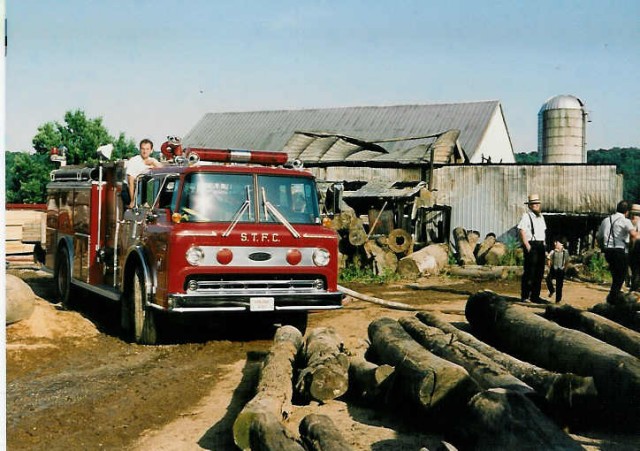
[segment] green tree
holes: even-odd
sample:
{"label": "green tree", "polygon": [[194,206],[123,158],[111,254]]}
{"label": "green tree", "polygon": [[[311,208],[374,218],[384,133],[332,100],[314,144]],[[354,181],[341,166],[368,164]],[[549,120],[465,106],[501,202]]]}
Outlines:
{"label": "green tree", "polygon": [[610,149],[588,150],[587,157],[587,163],[615,165],[618,171],[624,175],[623,197],[635,203],[640,203],[640,148],[630,147],[623,148],[615,147]]}
{"label": "green tree", "polygon": [[53,147],[60,148],[64,146],[67,150],[67,165],[85,165],[92,166],[97,163],[96,149],[101,145],[113,144],[114,148],[111,159],[127,158],[137,153],[137,148],[133,139],[126,138],[124,134],[120,133],[117,138],[112,137],[102,123],[102,118],[88,119],[82,110],[66,111],[63,123],[55,121],[46,123],[40,126],[32,141],[35,151],[35,155],[26,153],[7,153],[6,164],[6,177],[5,182],[7,202],[24,203],[41,203],[45,201],[46,195],[46,185],[50,179],[49,174],[56,166],[49,158],[50,152]]}
{"label": "green tree", "polygon": [[5,181],[6,185],[6,201],[9,203],[40,203],[44,202],[45,193],[51,167],[47,157],[43,155],[33,155],[25,153],[12,153],[11,166],[9,171],[9,158],[7,158],[7,177]]}
{"label": "green tree", "polygon": [[539,163],[539,156],[537,150],[532,152],[526,153],[523,152],[514,154],[515,162],[519,164],[535,164]]}
{"label": "green tree", "polygon": [[38,128],[38,132],[33,139],[32,143],[37,153],[48,155],[52,147],[67,147],[67,164],[73,165],[78,164],[85,164],[92,165],[97,163],[96,149],[101,145],[110,144],[114,145],[113,159],[133,156],[136,152],[136,145],[132,139],[126,139],[122,132],[116,140],[110,135],[102,123],[102,118],[88,119],[82,110],[65,112],[64,123],[54,122],[48,122]]}

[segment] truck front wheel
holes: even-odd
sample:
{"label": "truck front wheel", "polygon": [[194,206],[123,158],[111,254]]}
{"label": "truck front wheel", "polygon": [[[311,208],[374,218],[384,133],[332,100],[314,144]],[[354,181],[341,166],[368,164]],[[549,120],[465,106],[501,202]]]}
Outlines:
{"label": "truck front wheel", "polygon": [[146,306],[146,293],[142,269],[138,267],[130,279],[123,302],[124,302],[123,321],[126,325],[131,338],[137,343],[142,344],[156,344],[158,340],[154,311]]}

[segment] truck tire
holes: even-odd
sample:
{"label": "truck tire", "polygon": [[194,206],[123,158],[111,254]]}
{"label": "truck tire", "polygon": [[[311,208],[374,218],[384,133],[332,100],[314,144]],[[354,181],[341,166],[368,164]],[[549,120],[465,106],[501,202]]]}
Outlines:
{"label": "truck tire", "polygon": [[60,301],[65,308],[72,308],[73,304],[71,277],[71,268],[69,260],[69,252],[66,246],[62,246],[58,252],[55,264],[54,273],[55,294],[58,301]]}
{"label": "truck tire", "polygon": [[133,341],[139,344],[143,344],[152,345],[157,343],[158,339],[155,317],[155,312],[145,305],[146,296],[143,272],[141,268],[137,267],[133,275],[129,280],[129,286],[126,291],[124,302],[124,306],[127,310],[126,314],[127,318],[123,318],[123,321],[129,321],[128,328],[129,334]]}

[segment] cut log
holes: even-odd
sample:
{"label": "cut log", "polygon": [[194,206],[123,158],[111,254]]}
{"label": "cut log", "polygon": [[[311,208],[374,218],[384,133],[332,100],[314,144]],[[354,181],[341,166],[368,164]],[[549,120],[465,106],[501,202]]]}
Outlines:
{"label": "cut log", "polygon": [[486,263],[486,257],[490,249],[495,245],[496,241],[496,237],[492,235],[487,235],[483,241],[478,248],[476,258],[478,264],[482,265]]}
{"label": "cut log", "polygon": [[456,337],[455,339],[475,349],[506,369],[512,374],[533,388],[545,398],[549,404],[558,410],[558,415],[569,419],[581,413],[587,415],[589,411],[588,407],[597,399],[597,391],[592,377],[584,377],[569,373],[556,373],[520,360],[508,354],[502,352],[480,340],[470,334],[459,329],[429,312],[419,312],[415,315],[421,322],[439,329]]}
{"label": "cut log", "polygon": [[369,323],[368,332],[371,344],[370,349],[380,363],[388,364],[395,367],[394,389],[398,389],[398,397],[410,405],[430,414],[441,413],[446,417],[448,413],[454,412],[466,403],[471,396],[479,391],[477,384],[472,380],[466,370],[459,366],[439,357],[428,351],[411,337],[396,320],[384,317]]}
{"label": "cut log", "polygon": [[473,249],[470,244],[468,240],[467,233],[465,229],[461,227],[457,227],[453,230],[453,234],[458,254],[459,263],[462,265],[475,265],[476,261],[475,257],[473,253]]}
{"label": "cut log", "polygon": [[403,327],[417,342],[436,355],[462,366],[478,384],[482,389],[497,388],[502,388],[520,392],[528,396],[539,397],[534,389],[513,375],[483,354],[471,347],[459,342],[453,334],[448,334],[437,328],[428,326],[415,317],[403,317],[398,320]]}
{"label": "cut log", "polygon": [[316,400],[322,402],[338,398],[348,390],[348,381],[349,359],[345,353],[343,343],[336,331],[332,327],[314,328],[307,336],[304,351],[305,368],[301,370],[297,380],[296,387],[297,392],[305,400]]}
{"label": "cut log", "polygon": [[495,268],[477,265],[468,265],[470,266],[457,267],[453,266],[449,268],[449,274],[460,277],[476,278],[485,280],[500,279],[505,279],[508,273],[503,267],[495,267]]}
{"label": "cut log", "polygon": [[479,241],[480,237],[479,231],[469,230],[467,232],[467,239],[469,243],[470,248],[474,254],[474,257],[476,253],[475,251]]}
{"label": "cut log", "polygon": [[403,229],[394,229],[389,233],[388,238],[388,245],[391,251],[397,253],[408,254],[413,246],[413,241],[411,235]]}
{"label": "cut log", "polygon": [[350,223],[348,230],[348,239],[350,244],[354,246],[362,246],[367,241],[368,237],[366,232],[364,228],[363,222],[358,218],[354,218]]}
{"label": "cut log", "polygon": [[365,359],[363,355],[355,355],[350,358],[349,375],[349,387],[348,391],[351,396],[367,404],[383,404],[391,384],[394,371],[394,367],[386,364],[378,365]]}
{"label": "cut log", "polygon": [[293,375],[294,365],[303,344],[303,337],[299,330],[292,326],[281,326],[275,333],[274,341],[264,362],[260,375],[255,396],[247,403],[237,417],[233,425],[233,432],[235,444],[242,449],[248,449],[250,445],[250,431],[254,422],[262,421],[267,425],[273,423],[268,415],[272,415],[277,419],[282,419],[288,417],[292,409],[291,402],[293,391]]}
{"label": "cut log", "polygon": [[301,438],[305,446],[308,451],[349,451],[353,449],[347,443],[332,421],[327,415],[317,414],[308,414],[302,420],[299,427]]}
{"label": "cut log", "polygon": [[640,426],[640,405],[637,401],[640,397],[640,360],[621,350],[579,331],[564,328],[531,312],[528,308],[511,304],[494,293],[485,291],[472,295],[466,304],[465,315],[478,334],[496,346],[523,359],[552,370],[563,372],[572,372],[580,375],[593,377],[598,391],[600,404],[603,414],[601,421],[610,420],[618,423],[616,426],[638,430]]}
{"label": "cut log", "polygon": [[595,305],[589,310],[592,312],[608,319],[609,319],[636,331],[640,331],[640,315],[638,312],[640,309],[640,305],[632,296],[628,295],[625,298],[627,302],[615,305],[604,302]]}
{"label": "cut log", "polygon": [[501,265],[503,259],[507,253],[507,249],[505,244],[500,242],[496,242],[488,251],[485,256],[484,261],[485,259],[485,264],[490,265]]}
{"label": "cut log", "polygon": [[476,451],[513,450],[529,449],[534,450],[580,450],[584,449],[536,407],[532,401],[520,393],[502,389],[491,389],[482,392],[473,397],[458,420],[449,440],[461,449],[471,449]]}
{"label": "cut log", "polygon": [[448,264],[448,251],[446,245],[440,244],[431,244],[407,256],[400,259],[398,263],[398,273],[404,277],[416,277],[423,273],[437,274]]}
{"label": "cut log", "polygon": [[376,274],[395,273],[397,269],[398,259],[394,252],[385,249],[377,245],[375,240],[369,240],[364,244],[364,248],[368,255],[373,257],[374,261],[374,273]]}
{"label": "cut log", "polygon": [[335,215],[332,221],[331,227],[335,230],[348,230],[353,222],[357,221],[358,219],[353,209],[345,209],[347,210],[342,210],[339,214]]}
{"label": "cut log", "polygon": [[249,435],[249,446],[242,449],[254,451],[305,451],[305,448],[295,440],[276,415],[270,412],[260,412],[255,414],[250,426]]}
{"label": "cut log", "polygon": [[565,327],[582,331],[592,336],[621,349],[640,359],[640,333],[625,327],[615,322],[594,313],[589,312],[577,309],[569,305],[555,306],[557,305],[548,305],[545,311],[545,317]]}

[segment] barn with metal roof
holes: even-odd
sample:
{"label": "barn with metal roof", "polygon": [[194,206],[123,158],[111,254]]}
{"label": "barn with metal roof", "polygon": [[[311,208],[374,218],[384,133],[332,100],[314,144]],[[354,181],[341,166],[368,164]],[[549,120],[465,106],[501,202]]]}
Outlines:
{"label": "barn with metal roof", "polygon": [[[368,152],[353,157],[353,148],[348,155],[352,161],[368,161],[373,157],[385,155],[382,159],[389,161],[407,160],[407,156],[424,160],[419,151],[434,143],[434,138],[452,129],[459,130],[458,144],[471,163],[481,163],[487,161],[510,163],[515,161],[513,150],[501,104],[496,100],[478,102],[384,106],[372,106],[317,109],[206,113],[182,140],[186,147],[244,148],[280,151],[284,149],[295,154],[295,158],[300,158],[301,150],[292,145],[292,138],[297,134],[315,134],[338,135],[371,144],[377,146],[375,154]],[[321,160],[327,151],[337,159],[345,160],[344,156],[325,142],[324,153],[315,153],[313,159],[301,158],[305,165]]]}

